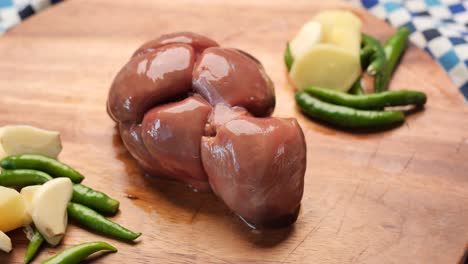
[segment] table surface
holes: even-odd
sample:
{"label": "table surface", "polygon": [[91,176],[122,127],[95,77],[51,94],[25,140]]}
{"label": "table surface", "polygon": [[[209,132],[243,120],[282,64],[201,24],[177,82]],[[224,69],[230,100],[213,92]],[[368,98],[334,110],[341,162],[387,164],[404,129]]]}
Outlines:
{"label": "table surface", "polygon": [[[121,200],[121,211],[114,220],[144,234],[136,244],[127,244],[94,234],[71,224],[62,245],[57,248],[45,248],[36,261],[42,260],[62,249],[78,243],[99,240],[109,241],[119,248],[119,253],[95,257],[95,263],[441,263],[456,263],[462,255],[468,239],[468,113],[463,100],[446,74],[428,55],[411,45],[391,83],[391,89],[407,88],[421,90],[429,94],[426,110],[409,115],[405,124],[393,130],[374,133],[353,133],[337,130],[309,120],[299,113],[293,100],[293,90],[287,81],[282,55],[285,43],[314,13],[327,8],[349,8],[358,14],[364,22],[363,30],[383,40],[395,32],[391,27],[364,11],[340,2],[318,1],[263,1],[239,0],[222,3],[218,1],[150,0],[133,1],[115,0],[65,1],[27,20],[0,38],[0,124],[27,124],[60,131],[64,148],[59,158],[87,175],[84,183]],[[261,60],[275,84],[278,104],[274,116],[296,117],[304,129],[308,147],[308,160],[302,208],[297,223],[290,228],[263,232],[250,230],[239,220],[211,193],[194,193],[179,183],[146,177],[125,149],[105,108],[108,89],[115,74],[139,44],[163,33],[188,30],[208,35],[223,45],[244,49]],[[11,254],[0,253],[0,263],[21,263],[28,240],[20,229],[10,233],[15,247]]]}

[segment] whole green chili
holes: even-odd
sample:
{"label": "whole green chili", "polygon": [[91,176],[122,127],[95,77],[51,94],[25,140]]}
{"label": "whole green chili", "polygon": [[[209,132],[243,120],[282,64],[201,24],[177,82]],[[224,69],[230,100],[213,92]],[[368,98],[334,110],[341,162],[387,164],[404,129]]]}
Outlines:
{"label": "whole green chili", "polygon": [[0,162],[0,166],[5,169],[33,169],[42,171],[47,173],[53,177],[66,177],[70,178],[72,182],[76,183],[80,183],[85,177],[69,166],[54,159],[46,156],[35,154],[21,154],[23,155],[10,156],[3,158]]}
{"label": "whole green chili", "polygon": [[326,102],[358,109],[371,110],[379,110],[389,106],[398,106],[413,105],[420,106],[425,104],[427,99],[426,95],[422,92],[416,91],[404,90],[386,91],[378,94],[358,95],[353,95],[330,89],[312,86],[304,89],[305,92],[317,98]]}
{"label": "whole green chili", "polygon": [[305,114],[311,117],[328,123],[337,126],[345,128],[376,128],[387,127],[402,123],[405,118],[403,113],[399,111],[379,111],[359,110],[348,107],[336,105],[321,101],[304,92],[297,92],[295,97],[298,105]]}
{"label": "whole green chili", "polygon": [[85,206],[76,203],[70,202],[67,207],[68,216],[72,219],[76,221],[83,226],[88,228],[91,230],[107,235],[124,240],[128,241],[132,241],[141,236],[141,233],[136,233],[129,230],[123,227],[118,224],[111,221],[95,211]]}
{"label": "whole green chili", "polygon": [[391,76],[397,65],[399,60],[403,53],[407,44],[410,31],[404,27],[398,30],[384,45],[384,49],[387,61],[386,65],[383,71],[379,73],[375,76],[374,83],[374,89],[376,93],[382,92],[386,89],[391,78]]}
{"label": "whole green chili", "polygon": [[3,170],[0,174],[0,185],[7,187],[21,187],[33,185],[37,185],[42,184],[52,179],[52,177],[46,173],[40,171],[28,169],[20,169],[16,170]]}
{"label": "whole green chili", "polygon": [[109,214],[113,215],[118,211],[120,202],[110,197],[104,193],[94,190],[84,185],[80,184],[73,184],[73,191],[72,202],[78,203],[89,207],[101,213],[105,214]]}
{"label": "whole green chili", "polygon": [[104,250],[112,252],[117,252],[118,250],[113,246],[105,242],[95,241],[97,242],[91,242],[80,244],[64,250],[58,253],[54,256],[41,263],[44,264],[77,264],[84,260],[89,256],[94,253]]}
{"label": "whole green chili", "polygon": [[366,34],[362,34],[362,43],[364,48],[361,50],[364,52],[370,50],[369,54],[365,54],[364,56],[369,56],[365,58],[366,67],[365,65],[367,73],[373,76],[383,71],[386,63],[386,57],[385,52],[382,46],[379,41],[371,36]]}

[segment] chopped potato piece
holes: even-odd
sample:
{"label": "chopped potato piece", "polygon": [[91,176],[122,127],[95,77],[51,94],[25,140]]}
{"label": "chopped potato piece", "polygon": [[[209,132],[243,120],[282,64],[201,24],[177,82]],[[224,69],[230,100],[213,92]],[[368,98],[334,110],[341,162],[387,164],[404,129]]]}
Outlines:
{"label": "chopped potato piece", "polygon": [[352,84],[358,77],[360,73],[360,66],[359,59],[354,55],[341,48],[327,44],[318,44],[308,52],[296,60],[293,65],[290,72],[290,76],[294,86],[301,90],[309,86],[316,86],[344,91],[348,90]]}
{"label": "chopped potato piece", "polygon": [[[361,29],[362,23],[359,18],[349,11],[339,10],[327,10],[316,15],[311,22],[306,23],[303,28],[293,40],[291,43],[296,42],[305,41],[302,43],[295,43],[295,46],[300,47],[296,57],[293,53],[294,62],[289,73],[291,81],[297,90],[302,90],[309,86],[317,86],[344,91],[348,91],[361,73],[360,58],[359,54],[361,43]],[[311,36],[312,41],[301,34],[306,34]],[[290,43],[291,53],[294,52]],[[320,35],[320,40],[318,41],[318,35]],[[314,26],[318,23],[321,26]]]}
{"label": "chopped potato piece", "polygon": [[301,56],[315,45],[321,41],[322,37],[322,27],[320,23],[314,21],[310,21],[303,25],[303,26],[296,35],[290,42],[290,48],[293,58],[297,58]]}
{"label": "chopped potato piece", "polygon": [[327,10],[319,12],[319,13],[312,19],[320,23],[325,27],[331,26],[335,27],[336,26],[349,28],[353,28],[356,30],[360,31],[362,26],[362,22],[358,16],[351,12],[346,10]]}
{"label": "chopped potato piece", "polygon": [[11,188],[0,186],[0,214],[5,217],[0,217],[0,231],[7,232],[13,230],[22,226],[29,223],[24,202],[21,195],[15,190]]}
{"label": "chopped potato piece", "polygon": [[353,54],[357,56],[359,55],[361,43],[361,34],[359,31],[346,28],[342,27],[331,27],[326,30],[324,30],[322,43],[325,43],[340,47]]}

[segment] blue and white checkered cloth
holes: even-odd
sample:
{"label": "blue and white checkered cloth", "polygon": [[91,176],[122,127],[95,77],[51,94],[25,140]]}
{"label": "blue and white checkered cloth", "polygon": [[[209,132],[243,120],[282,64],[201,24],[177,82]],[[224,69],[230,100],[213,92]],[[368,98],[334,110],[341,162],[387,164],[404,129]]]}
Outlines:
{"label": "blue and white checkered cloth", "polygon": [[[468,0],[463,0],[349,0],[352,2],[365,8],[378,17],[385,20],[396,27],[407,27],[411,32],[410,38],[413,43],[423,49],[436,59],[447,72],[467,101],[468,98]],[[52,4],[63,1],[61,0],[0,0],[0,34],[7,30],[29,16]]]}
{"label": "blue and white checkered cloth", "polygon": [[23,20],[30,16],[51,5],[63,1],[61,0],[0,0],[0,35],[10,28],[19,23]]}

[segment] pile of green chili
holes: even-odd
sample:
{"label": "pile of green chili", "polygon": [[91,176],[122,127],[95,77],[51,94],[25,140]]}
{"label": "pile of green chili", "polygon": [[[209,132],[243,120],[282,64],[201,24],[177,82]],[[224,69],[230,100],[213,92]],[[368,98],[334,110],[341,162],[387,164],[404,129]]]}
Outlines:
{"label": "pile of green chili", "polygon": [[[386,91],[388,85],[392,75],[407,45],[409,34],[409,29],[402,27],[383,45],[376,39],[366,34],[362,34],[360,55],[361,67],[366,73],[374,78],[374,94],[366,94],[361,84],[361,76],[352,86],[348,93],[319,87],[309,87],[300,92],[296,93],[295,99],[302,112],[311,117],[336,126],[347,128],[367,128],[390,127],[404,122],[406,116],[400,111],[385,111],[385,107],[413,105],[417,107],[423,106],[427,102],[427,97],[423,92],[407,90]],[[284,54],[284,61],[289,71],[293,61],[288,44]]]}
{"label": "pile of green chili", "polygon": [[[135,233],[101,215],[115,215],[119,208],[120,202],[101,192],[81,184],[85,177],[69,166],[52,158],[35,154],[22,154],[24,155],[9,156],[0,160],[0,166],[4,169],[0,174],[0,185],[7,187],[14,187],[18,188],[33,185],[42,184],[56,177],[68,177],[73,183],[73,193],[71,201],[67,206],[68,217],[88,229],[115,238],[126,241],[132,241],[139,237],[142,233]],[[108,250],[112,252],[117,252],[116,248],[104,242],[92,242],[78,245],[63,251],[42,263],[54,263],[58,264],[67,263],[78,263],[83,260],[88,256],[100,250]],[[43,235],[35,228],[34,233],[31,239],[25,254],[24,263],[29,263],[36,255],[44,241]]]}

